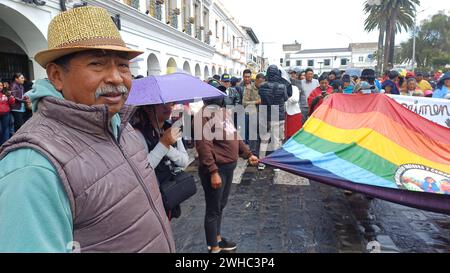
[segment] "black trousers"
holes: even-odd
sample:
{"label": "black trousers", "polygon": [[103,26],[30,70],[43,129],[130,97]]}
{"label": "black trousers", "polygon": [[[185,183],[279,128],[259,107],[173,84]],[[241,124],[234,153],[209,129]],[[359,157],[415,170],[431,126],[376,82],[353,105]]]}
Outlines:
{"label": "black trousers", "polygon": [[207,169],[198,168],[201,181],[205,194],[206,208],[204,224],[207,245],[211,247],[218,247],[217,236],[221,234],[222,213],[227,203],[233,179],[233,174],[237,164],[236,162],[219,166],[219,172],[222,182],[222,187],[216,190],[211,187],[211,176]]}
{"label": "black trousers", "polygon": [[13,113],[14,121],[14,127],[16,133],[24,123],[25,121],[25,112],[19,112],[11,111],[12,115]]}

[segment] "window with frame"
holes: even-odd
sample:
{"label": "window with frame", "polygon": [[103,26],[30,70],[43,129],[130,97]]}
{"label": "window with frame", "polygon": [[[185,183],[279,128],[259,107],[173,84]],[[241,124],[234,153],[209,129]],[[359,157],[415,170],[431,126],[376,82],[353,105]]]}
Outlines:
{"label": "window with frame", "polygon": [[331,59],[325,59],[324,62],[324,66],[330,66],[331,64]]}
{"label": "window with frame", "polygon": [[309,67],[313,67],[314,65],[314,60],[308,60],[308,65]]}
{"label": "window with frame", "polygon": [[139,9],[139,0],[124,0],[124,3],[131,7],[136,8],[134,9]]}
{"label": "window with frame", "polygon": [[217,19],[215,22],[215,28],[216,38],[219,38],[219,23]]}
{"label": "window with frame", "polygon": [[297,60],[296,62],[296,66],[302,66],[302,60]]}
{"label": "window with frame", "polygon": [[341,66],[346,66],[348,63],[348,59],[344,58],[342,59],[341,60]]}
{"label": "window with frame", "polygon": [[362,56],[359,57],[359,62],[364,62],[364,57]]}
{"label": "window with frame", "polygon": [[291,61],[286,61],[286,66],[288,66],[289,67],[291,63],[289,62]]}

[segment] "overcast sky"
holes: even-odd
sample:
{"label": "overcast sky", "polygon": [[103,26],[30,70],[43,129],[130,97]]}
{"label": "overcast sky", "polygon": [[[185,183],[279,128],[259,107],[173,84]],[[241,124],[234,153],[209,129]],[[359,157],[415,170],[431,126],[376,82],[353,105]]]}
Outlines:
{"label": "overcast sky", "polygon": [[[350,42],[378,42],[378,32],[367,33],[362,29],[366,16],[363,11],[364,0],[263,0],[220,0],[229,12],[238,20],[241,25],[252,27],[260,41],[265,43],[266,56],[276,54],[282,43],[292,43],[296,40],[302,44],[303,49],[343,47],[347,47]],[[426,10],[418,15],[418,22],[441,10],[450,11],[450,1],[432,0],[421,0],[421,5],[417,11]],[[397,36],[397,43],[408,39],[412,33],[403,33]]]}

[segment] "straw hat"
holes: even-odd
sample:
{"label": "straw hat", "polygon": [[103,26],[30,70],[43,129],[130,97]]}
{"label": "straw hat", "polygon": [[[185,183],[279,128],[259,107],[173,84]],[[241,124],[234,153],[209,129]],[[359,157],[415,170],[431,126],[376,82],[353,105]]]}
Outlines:
{"label": "straw hat", "polygon": [[72,9],[61,13],[52,20],[48,28],[48,49],[37,53],[34,58],[41,66],[45,68],[47,64],[63,56],[82,51],[97,49],[109,50],[127,53],[129,59],[133,59],[144,52],[134,50],[127,48],[124,41],[123,41],[117,28],[106,10],[98,7],[87,6]]}

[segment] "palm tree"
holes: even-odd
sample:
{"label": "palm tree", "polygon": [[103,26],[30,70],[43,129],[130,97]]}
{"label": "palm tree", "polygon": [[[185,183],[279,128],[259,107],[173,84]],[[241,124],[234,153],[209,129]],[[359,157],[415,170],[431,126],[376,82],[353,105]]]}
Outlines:
{"label": "palm tree", "polygon": [[[385,39],[383,53],[384,68],[392,68],[394,59],[395,37],[397,33],[403,30],[407,31],[414,26],[414,21],[416,10],[416,6],[420,5],[420,0],[381,0],[380,6],[372,4],[367,1],[365,3],[364,10],[368,16],[365,22],[365,31],[372,31],[376,28],[380,29],[379,42],[379,50],[383,38]],[[381,56],[380,52],[377,56]],[[381,58],[379,60],[381,64]]]}
{"label": "palm tree", "polygon": [[377,56],[377,70],[379,73],[383,71],[382,66],[383,55],[384,39],[386,27],[385,26],[386,21],[382,11],[381,6],[375,5],[370,5],[366,2],[364,7],[364,11],[368,16],[364,23],[364,30],[368,32],[378,29],[379,31],[378,48],[376,56]]}

